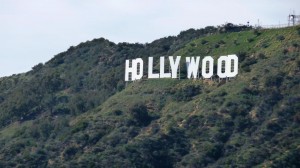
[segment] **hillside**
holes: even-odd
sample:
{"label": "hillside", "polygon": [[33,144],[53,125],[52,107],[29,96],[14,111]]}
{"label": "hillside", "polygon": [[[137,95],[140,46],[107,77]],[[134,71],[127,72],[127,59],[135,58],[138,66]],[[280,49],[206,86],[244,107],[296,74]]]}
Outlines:
{"label": "hillside", "polygon": [[[228,24],[221,27],[207,27],[203,29],[185,31],[174,37],[166,37],[147,44],[114,43],[102,38],[86,42],[57,55],[47,63],[37,65],[29,72],[0,79],[0,167],[199,167],[299,167],[300,147],[300,26],[278,29],[255,30],[250,27]],[[145,79],[135,82],[124,83],[125,60],[140,57],[145,58],[171,55],[192,56],[212,56],[216,60],[220,55],[237,54],[239,58],[239,75],[227,81],[221,81],[216,77],[210,80],[189,80],[184,78],[184,72],[181,79]]]}

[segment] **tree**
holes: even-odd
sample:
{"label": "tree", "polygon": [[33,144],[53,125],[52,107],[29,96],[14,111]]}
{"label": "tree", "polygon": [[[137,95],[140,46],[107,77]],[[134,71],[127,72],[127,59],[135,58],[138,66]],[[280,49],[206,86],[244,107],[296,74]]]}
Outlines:
{"label": "tree", "polygon": [[134,105],[129,109],[129,111],[130,117],[139,125],[145,126],[149,124],[151,120],[151,118],[148,113],[147,107],[144,105],[139,103]]}

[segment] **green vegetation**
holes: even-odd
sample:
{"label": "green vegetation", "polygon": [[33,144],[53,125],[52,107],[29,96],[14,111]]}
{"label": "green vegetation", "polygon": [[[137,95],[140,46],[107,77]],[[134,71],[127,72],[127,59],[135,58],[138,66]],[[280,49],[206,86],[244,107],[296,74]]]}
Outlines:
{"label": "green vegetation", "polygon": [[[264,30],[256,30],[246,26],[237,26],[230,23],[219,27],[207,27],[203,29],[182,31],[178,36],[159,39],[148,44],[113,43],[101,38],[86,42],[57,55],[47,63],[34,66],[29,72],[8,77],[0,78],[0,167],[299,167],[300,149],[300,44],[299,27]],[[193,80],[183,79],[185,74],[181,75],[181,80],[173,79],[146,79],[129,83],[124,82],[125,59],[155,57],[167,55],[196,56],[212,56],[216,60],[219,56],[236,53],[239,57],[239,74],[235,79],[220,80],[215,76],[210,80]]]}

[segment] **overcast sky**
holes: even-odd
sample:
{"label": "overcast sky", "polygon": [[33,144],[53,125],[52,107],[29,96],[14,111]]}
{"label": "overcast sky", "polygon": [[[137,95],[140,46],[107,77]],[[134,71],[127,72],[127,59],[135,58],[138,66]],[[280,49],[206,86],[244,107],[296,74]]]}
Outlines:
{"label": "overcast sky", "polygon": [[180,31],[192,28],[201,28],[210,25],[219,25],[229,22],[237,24],[246,24],[249,20],[251,25],[257,24],[258,19],[262,25],[287,23],[287,15],[295,9],[296,14],[300,14],[300,0],[204,0],[93,0],[0,0],[0,77],[28,71],[33,66],[41,62],[45,63],[55,55],[66,50],[71,46],[77,45],[81,42],[102,37],[114,42],[138,42],[142,43],[149,42],[159,38],[171,35],[177,35]]}

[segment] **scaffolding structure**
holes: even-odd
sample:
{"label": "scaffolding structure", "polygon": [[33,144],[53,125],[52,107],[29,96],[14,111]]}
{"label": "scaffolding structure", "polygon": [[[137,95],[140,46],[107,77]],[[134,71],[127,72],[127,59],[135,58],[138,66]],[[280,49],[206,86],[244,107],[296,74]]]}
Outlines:
{"label": "scaffolding structure", "polygon": [[288,20],[288,26],[294,26],[300,24],[300,15],[290,14],[289,13]]}

